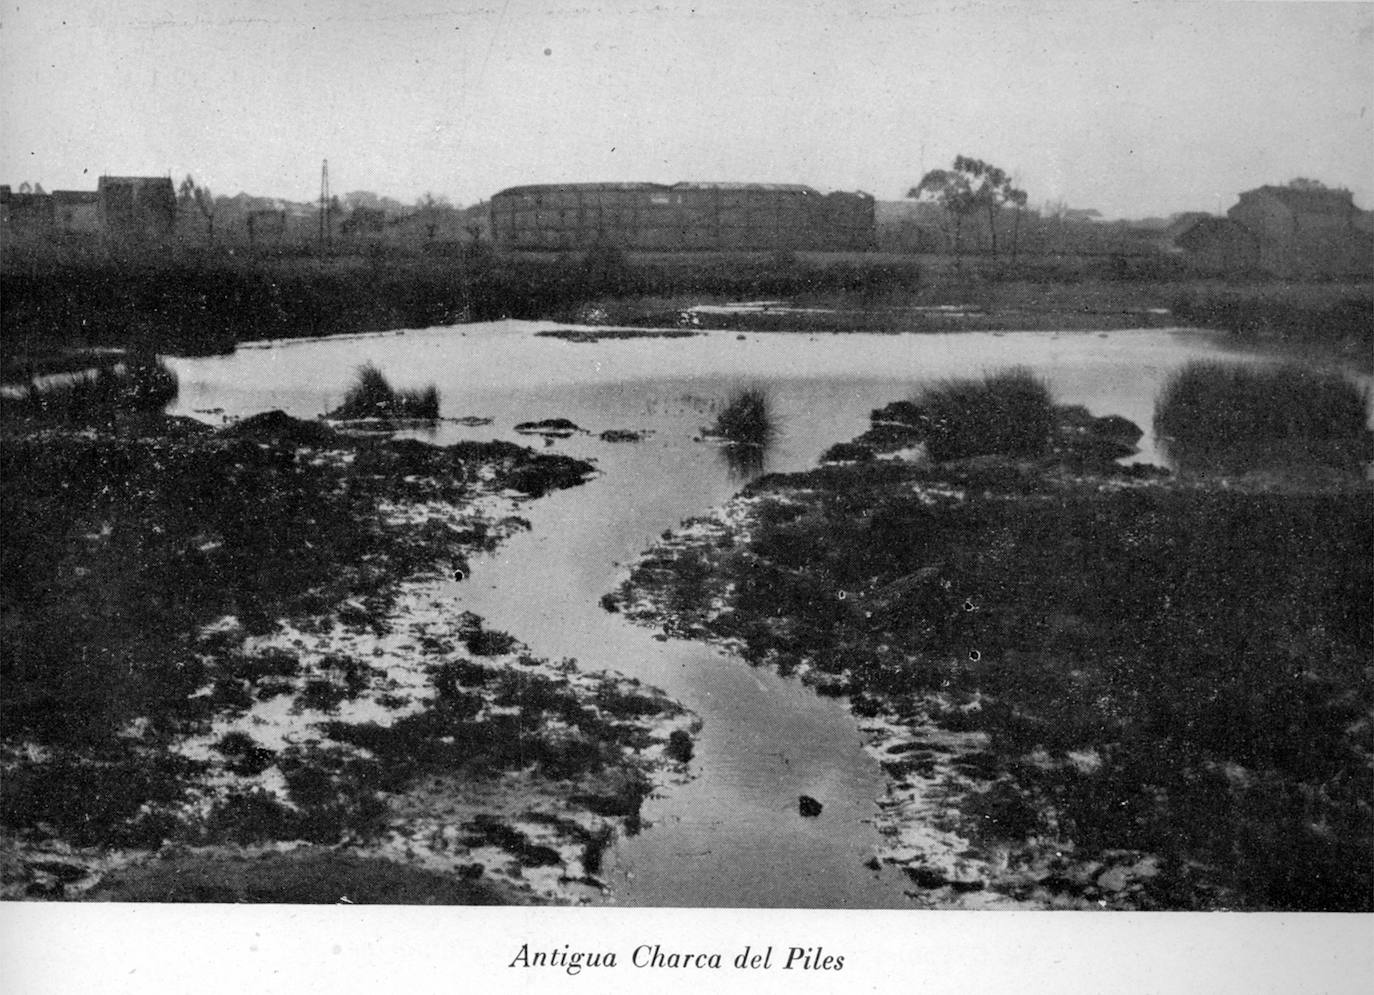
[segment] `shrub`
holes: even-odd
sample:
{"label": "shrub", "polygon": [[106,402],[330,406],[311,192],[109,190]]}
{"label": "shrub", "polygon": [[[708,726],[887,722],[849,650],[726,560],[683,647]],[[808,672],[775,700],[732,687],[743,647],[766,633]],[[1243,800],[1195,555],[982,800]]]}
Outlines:
{"label": "shrub", "polygon": [[927,387],[915,401],[929,419],[926,442],[929,455],[937,462],[989,454],[999,454],[1017,457],[1037,457],[1047,450],[1054,425],[1054,411],[1052,395],[1047,385],[1025,367],[1015,367],[979,378],[946,379]]}
{"label": "shrub", "polygon": [[439,399],[437,388],[432,384],[422,389],[396,390],[377,367],[368,362],[358,369],[354,382],[346,391],[343,403],[328,416],[337,419],[390,418],[437,419],[439,415]]}
{"label": "shrub", "polygon": [[1294,364],[1260,367],[1199,360],[1184,366],[1167,381],[1156,400],[1154,419],[1155,432],[1163,438],[1171,455],[1182,464],[1257,463],[1304,454],[1293,452],[1295,447],[1323,461],[1322,454],[1340,461],[1359,457],[1367,444],[1366,413],[1367,393],[1337,373],[1315,371]]}
{"label": "shrub", "polygon": [[777,433],[777,422],[768,393],[760,387],[746,387],[738,390],[731,394],[724,409],[719,413],[713,429],[714,433],[732,443],[759,446],[767,445]]}

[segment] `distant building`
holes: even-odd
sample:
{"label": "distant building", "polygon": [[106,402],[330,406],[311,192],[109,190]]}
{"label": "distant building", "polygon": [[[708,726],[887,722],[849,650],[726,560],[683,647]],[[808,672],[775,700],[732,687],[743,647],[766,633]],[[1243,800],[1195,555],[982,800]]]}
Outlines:
{"label": "distant building", "polygon": [[1374,239],[1369,235],[1367,213],[1355,206],[1351,191],[1290,185],[1286,186],[1264,186],[1241,194],[1238,202],[1226,213],[1230,220],[1244,226],[1258,240],[1258,268],[1275,275],[1297,277],[1366,275],[1374,270]]}
{"label": "distant building", "polygon": [[1285,186],[1265,186],[1242,193],[1224,217],[1193,213],[1179,216],[1166,232],[1168,248],[1184,256],[1192,267],[1203,272],[1220,274],[1253,271],[1286,278],[1360,277],[1374,275],[1374,235],[1370,230],[1374,215],[1355,206],[1351,192],[1326,188],[1309,182]]}
{"label": "distant building", "polygon": [[54,228],[53,201],[48,194],[14,193],[7,184],[0,188],[0,236],[5,246],[19,245],[36,239],[51,238]]}
{"label": "distant building", "polygon": [[102,235],[110,244],[133,243],[149,244],[165,242],[174,234],[177,222],[177,201],[171,177],[128,177],[100,176],[97,187],[99,224]]}
{"label": "distant building", "polygon": [[1190,214],[1169,229],[1174,247],[1185,255],[1189,263],[1194,269],[1211,274],[1252,271],[1259,268],[1261,252],[1260,240],[1247,227],[1231,219],[1206,215]]}
{"label": "distant building", "polygon": [[94,191],[55,191],[51,194],[55,225],[58,232],[85,235],[94,235],[100,231],[99,204],[99,193]]}
{"label": "distant building", "polygon": [[715,250],[865,250],[875,246],[874,200],[866,194],[822,194],[810,187],[798,185],[731,183],[578,183],[513,187],[493,195],[490,208],[492,238],[498,246],[522,249],[581,250],[602,242],[638,251]]}

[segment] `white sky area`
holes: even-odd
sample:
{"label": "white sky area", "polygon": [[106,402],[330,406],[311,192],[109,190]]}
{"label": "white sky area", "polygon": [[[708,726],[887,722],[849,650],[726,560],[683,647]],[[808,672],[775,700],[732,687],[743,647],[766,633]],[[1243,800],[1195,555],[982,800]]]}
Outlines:
{"label": "white sky area", "polygon": [[94,189],[99,174],[194,176],[214,191],[313,200],[327,157],[333,193],[368,190],[411,202],[427,191],[470,204],[508,186],[536,182],[712,180],[803,183],[899,200],[929,170],[965,153],[1002,166],[1028,191],[1033,206],[1057,198],[1111,217],[1158,215],[1192,209],[1223,212],[1242,190],[1304,176],[1353,190],[1360,206],[1374,208],[1374,4],[1213,2],[929,3],[522,0],[445,3],[441,0],[192,0],[10,0],[0,11],[0,182],[41,182],[46,189]]}

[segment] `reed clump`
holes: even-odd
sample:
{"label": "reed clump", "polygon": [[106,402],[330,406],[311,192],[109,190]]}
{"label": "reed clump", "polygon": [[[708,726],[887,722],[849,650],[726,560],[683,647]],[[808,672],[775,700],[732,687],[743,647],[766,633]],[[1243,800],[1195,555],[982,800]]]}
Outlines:
{"label": "reed clump", "polygon": [[927,451],[932,459],[940,462],[980,455],[998,454],[1014,457],[1034,457],[1042,455],[1048,450],[1055,419],[1052,394],[1046,383],[1025,367],[1014,367],[978,378],[957,378],[940,381],[925,388],[913,401],[923,415]]}
{"label": "reed clump", "polygon": [[348,387],[342,404],[329,414],[328,418],[340,420],[381,419],[410,419],[433,420],[439,418],[439,396],[436,386],[431,384],[421,389],[395,389],[375,365],[368,363],[358,368],[353,384]]}
{"label": "reed clump", "polygon": [[1367,393],[1338,373],[1313,370],[1294,364],[1261,367],[1212,361],[1195,361],[1184,366],[1166,382],[1155,402],[1154,427],[1173,457],[1182,464],[1263,462],[1266,453],[1287,460],[1303,454],[1324,462],[1357,460],[1368,457],[1369,434],[1366,425]]}
{"label": "reed clump", "polygon": [[731,443],[754,446],[767,446],[778,432],[778,423],[771,399],[765,389],[758,387],[745,387],[733,392],[718,415],[713,428],[713,433]]}

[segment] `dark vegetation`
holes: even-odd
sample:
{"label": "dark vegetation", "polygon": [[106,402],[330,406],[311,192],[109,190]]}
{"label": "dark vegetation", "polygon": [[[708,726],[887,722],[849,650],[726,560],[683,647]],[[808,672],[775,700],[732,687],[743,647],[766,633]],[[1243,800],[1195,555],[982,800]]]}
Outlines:
{"label": "dark vegetation", "polygon": [[712,433],[730,443],[739,445],[766,446],[774,439],[778,431],[778,421],[772,403],[766,391],[759,387],[745,387],[731,393],[712,426]]}
{"label": "dark vegetation", "polygon": [[208,860],[202,857],[172,857],[138,867],[127,868],[107,876],[90,896],[96,900],[128,902],[253,903],[282,904],[336,904],[345,898],[352,904],[491,905],[508,903],[511,899],[488,881],[471,880],[329,849],[308,847],[288,852]]}
{"label": "dark vegetation", "polygon": [[[47,831],[79,843],[147,846],[200,831],[215,839],[302,838],[337,842],[342,826],[362,826],[376,815],[362,787],[328,803],[292,811],[265,793],[240,794],[218,802],[204,827],[193,832],[170,817],[199,769],[166,753],[167,743],[201,729],[216,711],[247,708],[255,699],[296,692],[298,707],[325,708],[360,693],[375,677],[366,663],[343,657],[322,660],[320,676],[300,683],[298,659],[283,650],[248,655],[236,648],[244,633],[271,631],[282,616],[321,618],[320,624],[378,625],[393,582],[407,575],[496,543],[485,527],[399,526],[382,519],[378,506],[385,500],[460,499],[467,491],[470,466],[491,465],[498,485],[541,491],[577,483],[592,469],[578,461],[505,443],[462,443],[444,449],[411,440],[358,440],[274,411],[217,431],[150,416],[99,424],[84,432],[55,431],[61,420],[7,422],[0,450],[0,514],[7,526],[0,550],[0,678],[6,693],[0,716],[0,745],[35,744],[51,751],[43,761],[8,764],[0,790],[0,816],[8,828]],[[228,736],[217,745],[225,768],[248,774],[273,762],[270,753],[243,737]],[[238,634],[199,632],[226,613],[238,617]],[[353,462],[321,456],[351,449]]]}
{"label": "dark vegetation", "polygon": [[1306,294],[1263,285],[1248,292],[1232,289],[1202,293],[1195,291],[1182,292],[1172,302],[1173,313],[1183,321],[1205,327],[1223,329],[1246,339],[1274,338],[1301,343],[1321,343],[1354,347],[1367,360],[1374,357],[1374,295],[1366,288],[1360,293]]}
{"label": "dark vegetation", "polygon": [[[763,310],[748,315],[696,313],[682,335],[711,328],[795,331],[934,331],[984,329],[1157,327],[1181,321],[1252,337],[1273,337],[1357,349],[1368,360],[1374,350],[1374,299],[1367,284],[1287,284],[1198,278],[1166,260],[1117,258],[1086,263],[1080,259],[971,260],[952,272],[947,257],[855,254],[835,257],[698,254],[629,257],[608,245],[579,256],[497,255],[482,245],[448,255],[299,258],[210,254],[182,259],[91,259],[44,263],[8,260],[0,274],[0,323],[7,329],[0,350],[4,381],[25,383],[32,373],[86,368],[72,351],[101,346],[184,355],[228,352],[240,341],[413,328],[508,317],[575,321],[586,306],[594,303],[610,324],[675,328],[683,323],[683,306],[710,300],[786,299],[836,310],[791,313]],[[971,310],[952,316],[921,307],[957,304]],[[1173,315],[1150,310],[1173,307]]]}
{"label": "dark vegetation", "polygon": [[433,420],[439,418],[439,399],[437,388],[432,384],[422,389],[395,389],[376,366],[369,363],[358,368],[353,384],[348,387],[342,404],[326,416],[332,420],[378,419],[418,419]]}
{"label": "dark vegetation", "polygon": [[160,412],[178,396],[178,383],[175,374],[154,355],[140,353],[129,355],[116,365],[108,356],[102,365],[92,370],[80,370],[67,377],[42,385],[31,383],[16,397],[5,397],[0,408],[0,416],[7,418],[36,419],[76,425],[114,421],[119,414]]}
{"label": "dark vegetation", "polygon": [[981,380],[951,379],[926,387],[914,401],[928,453],[933,460],[942,461],[989,454],[1001,454],[1014,457],[1037,457],[1048,450],[1054,422],[1053,402],[1047,385],[1026,368],[1014,368],[985,375]]}
{"label": "dark vegetation", "polygon": [[[641,750],[650,744],[636,718],[676,710],[666,699],[603,689],[593,704],[584,701],[568,680],[509,670],[493,671],[445,665],[434,678],[439,693],[432,707],[385,726],[374,723],[327,723],[322,727],[330,739],[368,750],[378,760],[380,784],[388,790],[399,791],[427,774],[466,770],[487,773],[534,768],[548,777],[561,779],[605,772],[618,762],[622,749]],[[482,686],[493,692],[493,705],[516,711],[482,715],[483,698],[465,687]],[[640,778],[623,788],[641,799],[647,791],[647,782]]]}
{"label": "dark vegetation", "polygon": [[236,260],[215,256],[196,261],[115,260],[33,266],[6,265],[0,297],[0,318],[7,330],[4,358],[7,378],[24,378],[36,365],[62,361],[53,353],[73,347],[104,345],[185,354],[230,352],[236,342],[264,338],[303,337],[439,325],[463,319],[574,317],[581,305],[606,298],[697,295],[738,297],[785,296],[818,292],[865,292],[893,286],[915,287],[919,271],[915,264],[842,262],[823,267],[776,267],[767,260],[702,259],[689,264],[649,261],[629,263],[619,251],[608,246],[578,258],[501,258],[479,250],[451,259]]}
{"label": "dark vegetation", "polygon": [[[1227,488],[1168,482],[1124,487],[1138,472],[1112,463],[1075,426],[1096,424],[1107,442],[1132,434],[1118,421],[1058,408],[1054,425],[998,442],[1022,456],[986,455],[1005,403],[978,383],[945,392],[974,422],[936,465],[864,461],[760,478],[747,491],[758,498],[747,546],[692,546],[644,560],[630,583],[660,588],[669,626],[743,640],[748,658],[789,672],[805,661],[817,690],[849,693],[856,712],[928,715],[949,729],[981,731],[989,737],[986,752],[961,759],[961,770],[988,788],[960,803],[969,833],[1030,848],[1043,836],[1072,840],[1078,861],[1120,850],[1155,854],[1162,870],[1144,885],[1137,907],[1374,910],[1374,825],[1367,774],[1374,751],[1369,661],[1374,653],[1374,503],[1358,472],[1322,478],[1320,486],[1232,480]],[[928,397],[874,411],[874,430],[890,449],[931,431]],[[1349,396],[1325,380],[1288,377],[1271,403],[1302,399],[1302,409],[1347,411]],[[1213,430],[1210,412],[1161,404],[1160,415],[1181,432]],[[900,778],[930,762],[917,751],[890,761],[889,775]],[[928,484],[966,489],[965,499],[913,493]],[[708,617],[703,607],[712,595],[726,598],[724,613]],[[1033,393],[1036,413],[1048,399],[1018,382],[1014,396]]]}
{"label": "dark vegetation", "polygon": [[1157,401],[1155,428],[1175,460],[1188,469],[1216,466],[1235,468],[1255,467],[1287,462],[1331,463],[1351,469],[1374,456],[1366,423],[1368,394],[1339,373],[1319,372],[1294,364],[1266,367],[1196,361],[1179,370],[1167,381]]}

